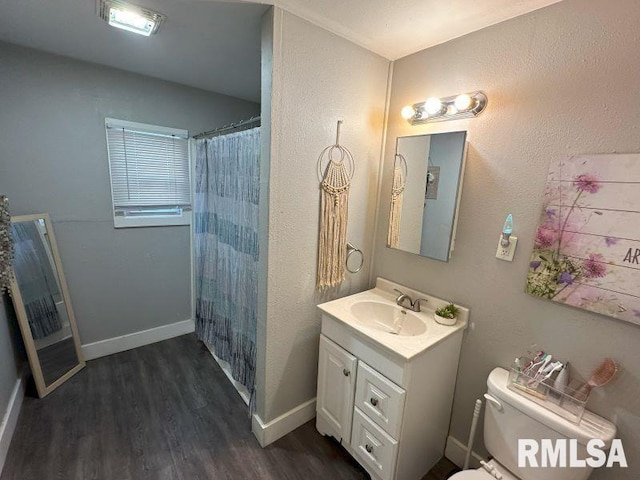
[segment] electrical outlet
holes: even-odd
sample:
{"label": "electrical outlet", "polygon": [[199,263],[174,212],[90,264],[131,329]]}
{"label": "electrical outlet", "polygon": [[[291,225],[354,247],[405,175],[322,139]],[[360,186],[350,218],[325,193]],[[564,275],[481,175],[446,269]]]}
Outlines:
{"label": "electrical outlet", "polygon": [[506,248],[501,245],[502,236],[499,238],[497,250],[496,254],[496,258],[506,261],[512,262],[513,260],[517,243],[517,237],[512,235],[509,238],[509,244]]}

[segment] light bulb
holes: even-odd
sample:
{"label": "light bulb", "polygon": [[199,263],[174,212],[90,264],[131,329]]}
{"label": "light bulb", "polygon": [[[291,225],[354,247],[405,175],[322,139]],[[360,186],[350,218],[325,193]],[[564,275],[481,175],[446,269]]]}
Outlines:
{"label": "light bulb", "polygon": [[469,110],[472,105],[473,101],[472,97],[467,94],[462,94],[457,96],[454,102],[455,106],[456,107],[458,111],[464,111]]}
{"label": "light bulb", "polygon": [[434,115],[440,113],[442,109],[442,103],[439,98],[431,97],[426,100],[425,104],[425,108],[426,112],[430,115]]}
{"label": "light bulb", "polygon": [[500,241],[500,245],[504,248],[508,248],[510,244],[510,237],[513,231],[513,218],[512,214],[508,214],[505,221],[502,232]]}
{"label": "light bulb", "polygon": [[401,115],[404,119],[408,120],[414,117],[416,112],[415,111],[413,107],[409,105],[406,106],[401,109]]}
{"label": "light bulb", "polygon": [[508,214],[505,221],[503,228],[503,233],[507,235],[508,235],[512,234],[513,230],[513,218],[512,214]]}
{"label": "light bulb", "polygon": [[155,22],[135,11],[125,10],[117,8],[111,7],[109,13],[109,19],[108,21],[111,26],[146,36],[150,36],[155,27]]}

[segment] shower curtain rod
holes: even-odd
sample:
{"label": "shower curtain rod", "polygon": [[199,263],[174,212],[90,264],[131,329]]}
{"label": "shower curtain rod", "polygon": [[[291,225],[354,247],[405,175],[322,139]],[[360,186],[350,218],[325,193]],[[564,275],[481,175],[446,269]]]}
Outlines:
{"label": "shower curtain rod", "polygon": [[220,135],[228,131],[233,130],[247,126],[261,121],[261,117],[259,116],[254,116],[248,119],[233,123],[208,131],[203,132],[197,135],[193,136],[194,139],[197,139],[219,135]]}

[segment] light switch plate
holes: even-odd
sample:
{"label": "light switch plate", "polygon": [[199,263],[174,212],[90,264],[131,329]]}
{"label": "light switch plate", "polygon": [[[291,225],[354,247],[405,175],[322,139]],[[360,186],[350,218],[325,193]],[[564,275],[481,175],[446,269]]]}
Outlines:
{"label": "light switch plate", "polygon": [[515,252],[517,243],[518,237],[511,235],[509,239],[510,241],[509,246],[505,247],[504,248],[501,244],[502,235],[499,239],[496,255],[496,258],[506,261],[512,262],[514,257]]}

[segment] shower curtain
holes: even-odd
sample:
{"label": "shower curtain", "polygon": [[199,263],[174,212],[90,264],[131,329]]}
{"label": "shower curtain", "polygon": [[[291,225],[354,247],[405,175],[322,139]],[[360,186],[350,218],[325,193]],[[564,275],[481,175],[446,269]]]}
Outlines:
{"label": "shower curtain", "polygon": [[198,338],[209,345],[218,357],[230,364],[233,378],[247,388],[253,400],[255,373],[257,310],[258,231],[260,148],[260,127],[207,139],[198,139],[196,145],[194,213],[195,219],[194,240],[196,303],[196,333]]}

